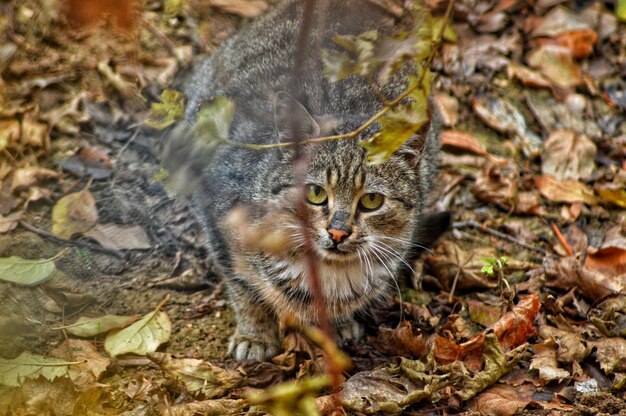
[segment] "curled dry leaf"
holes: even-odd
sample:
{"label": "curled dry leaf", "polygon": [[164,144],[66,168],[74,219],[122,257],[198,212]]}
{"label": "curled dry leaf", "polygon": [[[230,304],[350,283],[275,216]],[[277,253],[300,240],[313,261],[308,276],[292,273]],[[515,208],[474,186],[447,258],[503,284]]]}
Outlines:
{"label": "curled dry leaf", "polygon": [[423,355],[426,349],[426,341],[420,330],[413,327],[409,321],[402,321],[400,327],[394,328],[380,327],[378,336],[375,342],[375,347],[391,355],[398,356],[419,358]]}
{"label": "curled dry leaf", "polygon": [[624,168],[616,173],[612,181],[608,183],[596,183],[594,188],[600,197],[604,200],[622,208],[626,208],[626,169]]}
{"label": "curled dry leaf", "polygon": [[11,192],[26,189],[34,185],[42,180],[58,178],[58,173],[49,169],[33,166],[20,168],[14,171],[11,184]]}
{"label": "curled dry leaf", "polygon": [[59,200],[52,209],[52,233],[62,238],[70,238],[76,234],[84,233],[93,227],[97,222],[98,218],[98,214],[94,199],[90,191],[86,188],[78,192],[67,195]]}
{"label": "curled dry leaf", "polygon": [[594,194],[592,189],[577,180],[558,180],[551,175],[543,175],[535,178],[535,184],[537,188],[543,196],[552,201],[556,202],[575,203],[580,202],[592,205],[597,204],[597,199]]}
{"label": "curled dry leaf", "polygon": [[[457,371],[439,375],[429,373],[427,365],[419,361],[401,359],[400,365],[376,370],[359,372],[347,380],[343,385],[342,398],[344,406],[353,411],[365,414],[395,413],[399,414],[409,405],[434,396],[442,389],[460,377],[461,372]],[[461,370],[458,365],[455,370]]]}
{"label": "curled dry leaf", "polygon": [[518,351],[513,351],[509,354],[505,354],[504,350],[500,344],[495,333],[487,333],[484,335],[483,350],[484,365],[481,371],[464,381],[462,390],[455,392],[453,395],[463,401],[469,400],[488,387],[495,383],[513,368],[522,357],[522,354]]}
{"label": "curled dry leaf", "polygon": [[548,339],[542,343],[534,345],[535,355],[532,360],[529,369],[538,371],[540,380],[544,383],[544,385],[552,381],[560,381],[570,376],[570,374],[566,369],[559,368],[557,360],[557,342],[553,339]]}
{"label": "curled dry leaf", "polygon": [[208,399],[220,397],[226,394],[231,390],[239,385],[242,380],[241,374],[236,371],[223,369],[206,361],[198,359],[180,359],[172,358],[169,354],[161,353],[149,353],[148,358],[157,364],[175,378],[183,382],[190,393]]}
{"label": "curled dry leaf", "polygon": [[493,325],[464,343],[459,344],[437,335],[434,340],[432,354],[437,362],[444,364],[462,360],[469,371],[477,371],[483,366],[485,342],[486,337],[490,334],[494,334],[498,344],[505,351],[509,351],[523,344],[529,338],[535,334],[534,320],[538,313],[541,305],[538,295],[530,295],[521,299],[515,307],[504,315]]}
{"label": "curled dry leaf", "polygon": [[590,350],[587,346],[581,333],[571,326],[562,318],[558,319],[559,328],[544,324],[539,329],[539,335],[544,340],[554,340],[557,344],[557,360],[562,363],[570,364],[574,362],[581,362],[589,354]]}
{"label": "curled dry leaf", "polygon": [[472,192],[478,199],[489,203],[493,203],[507,211],[513,209],[515,213],[526,214],[530,213],[537,214],[541,214],[543,210],[540,198],[536,192],[526,191],[518,191],[518,185],[520,182],[519,172],[516,166],[510,160],[500,164],[489,163],[485,165],[477,176],[476,181],[472,188]]}
{"label": "curled dry leaf", "polygon": [[593,174],[595,167],[596,145],[587,136],[579,134],[570,130],[558,130],[551,133],[544,145],[545,150],[542,156],[542,173],[545,175],[551,175],[558,180],[574,179],[575,180],[588,178]]}

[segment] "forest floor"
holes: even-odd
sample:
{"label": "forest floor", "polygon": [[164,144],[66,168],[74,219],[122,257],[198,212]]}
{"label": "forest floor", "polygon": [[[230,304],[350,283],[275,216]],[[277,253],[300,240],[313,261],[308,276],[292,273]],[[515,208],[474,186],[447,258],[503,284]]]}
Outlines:
{"label": "forest floor", "polygon": [[[164,88],[179,88],[185,71],[270,5],[263,0],[152,0],[144,2],[139,16],[132,12],[132,2],[26,0],[1,4],[0,92],[0,415],[153,415],[293,414],[316,402],[324,414],[340,414],[323,376],[327,360],[305,335],[288,333],[284,352],[267,363],[234,363],[225,351],[235,323],[220,281],[212,275],[195,222],[184,199],[168,195],[159,181],[163,131],[144,124]],[[402,413],[411,415],[626,414],[626,62],[626,25],[618,23],[618,12],[593,1],[500,1],[456,2],[454,13],[455,42],[445,42],[434,62],[434,101],[443,115],[441,184],[433,197],[433,210],[453,212],[453,227],[417,263],[398,296],[368,312],[365,338],[344,348],[352,363],[342,374],[342,397],[348,414]],[[433,0],[426,3],[440,16],[447,5]],[[103,12],[113,19],[101,24]],[[279,385],[297,378],[301,383]]]}

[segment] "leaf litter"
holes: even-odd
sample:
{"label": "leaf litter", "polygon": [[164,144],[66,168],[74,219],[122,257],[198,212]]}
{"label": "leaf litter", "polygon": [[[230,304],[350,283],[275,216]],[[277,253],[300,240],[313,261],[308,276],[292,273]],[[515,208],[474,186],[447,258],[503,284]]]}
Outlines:
{"label": "leaf litter", "polygon": [[[624,17],[622,0],[611,11],[600,5],[542,2],[532,5],[480,2],[469,10],[459,3],[440,56],[433,61],[435,102],[451,130],[444,133],[443,173],[451,182],[441,189],[440,208],[455,210],[455,222],[474,222],[483,228],[453,228],[416,267],[411,287],[402,288],[403,296],[373,310],[367,323],[367,341],[346,346],[355,367],[344,372],[341,399],[347,411],[366,413],[384,412],[472,411],[487,415],[517,414],[543,408],[568,415],[575,407],[585,414],[623,410],[622,397],[626,327],[625,254],[626,161],[623,85],[613,77],[621,71],[624,35],[615,21]],[[315,404],[324,415],[337,411],[338,403],[322,371],[324,355],[311,344],[288,335],[285,353],[270,363],[237,366],[225,358],[225,344],[233,317],[221,298],[194,312],[206,292],[176,294],[166,304],[153,308],[166,293],[145,283],[200,267],[187,257],[162,254],[158,231],[136,221],[129,210],[113,218],[101,185],[113,186],[121,169],[139,166],[132,138],[118,131],[148,121],[142,129],[169,127],[181,118],[184,98],[170,91],[157,98],[174,74],[191,63],[192,51],[202,52],[235,31],[235,15],[253,17],[269,6],[266,1],[204,2],[195,10],[186,2],[158,2],[141,13],[141,23],[132,20],[134,1],[119,10],[91,9],[126,21],[120,34],[98,19],[87,22],[70,13],[71,31],[54,11],[29,0],[16,5],[8,20],[14,37],[4,37],[2,72],[4,84],[0,128],[0,230],[2,263],[11,270],[5,304],[15,305],[15,291],[40,291],[50,302],[21,320],[56,330],[39,355],[8,354],[0,347],[0,380],[15,387],[0,392],[0,411],[55,407],[56,414],[105,414],[113,409],[153,409],[165,414],[314,414]],[[70,287],[58,283],[69,269],[40,258],[53,255],[19,250],[11,238],[20,235],[19,221],[38,221],[64,238],[92,238],[115,250],[151,250],[152,260],[162,255],[169,268],[157,276],[107,281],[110,265],[87,262],[96,285],[86,287],[69,268]],[[340,54],[326,59],[336,78],[373,67],[394,68],[396,57],[423,52],[411,39],[390,39],[388,60],[376,63],[375,36],[338,41],[353,51],[350,61]],[[404,129],[422,122],[424,96],[415,96],[413,102],[385,118],[389,144],[375,145],[375,159],[408,136]],[[208,137],[198,148],[210,156],[214,142],[227,139],[230,103],[219,100],[206,108]],[[609,399],[599,393],[566,394],[591,380],[606,387]],[[576,222],[582,235],[563,238],[573,255],[568,254],[549,222],[566,231]],[[509,259],[500,271],[485,272],[485,260],[504,257]],[[90,312],[68,326],[60,317],[86,308]],[[49,224],[50,201],[59,201],[56,218]],[[142,291],[135,298],[116,284]],[[153,147],[138,134],[137,146]],[[544,250],[523,250],[515,241]],[[51,394],[67,399],[46,404]],[[118,134],[99,128],[104,124],[116,127]],[[65,339],[58,331],[87,340]],[[147,102],[161,103],[149,113]],[[107,350],[118,365],[110,366]],[[158,368],[144,354],[162,364]]]}

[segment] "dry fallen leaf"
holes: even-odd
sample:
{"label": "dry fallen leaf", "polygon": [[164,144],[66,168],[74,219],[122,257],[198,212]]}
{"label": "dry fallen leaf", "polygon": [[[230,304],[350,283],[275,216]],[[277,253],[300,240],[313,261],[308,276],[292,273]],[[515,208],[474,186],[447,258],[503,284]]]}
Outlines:
{"label": "dry fallen leaf", "polygon": [[446,146],[465,151],[471,152],[485,157],[494,164],[502,164],[506,163],[504,160],[492,155],[487,151],[479,140],[472,134],[454,130],[445,130],[441,132],[441,144],[444,150]]}
{"label": "dry fallen leaf", "polygon": [[541,343],[533,346],[536,352],[531,362],[529,369],[538,371],[540,380],[545,384],[546,384],[552,381],[560,381],[570,376],[570,373],[566,370],[558,367],[557,356],[557,342],[553,339],[549,339]]}
{"label": "dry fallen leaf", "polygon": [[206,361],[198,359],[186,358],[176,359],[165,353],[149,353],[147,357],[176,379],[184,383],[188,391],[196,397],[200,397],[209,399],[221,397],[240,384],[242,380],[242,375],[236,371],[223,369]]}
{"label": "dry fallen leaf", "polygon": [[564,89],[574,88],[582,82],[582,74],[580,68],[574,61],[571,51],[566,47],[553,44],[545,44],[527,53],[527,60],[530,66],[538,70],[544,75],[552,81],[555,86]]}
{"label": "dry fallen leaf", "polygon": [[577,180],[566,180],[560,181],[550,175],[543,175],[535,178],[535,184],[537,188],[544,197],[552,201],[556,202],[575,203],[580,202],[592,205],[597,204],[597,199],[594,194],[592,189]]}
{"label": "dry fallen leaf", "polygon": [[622,338],[603,338],[591,343],[591,346],[596,349],[596,357],[603,371],[608,374],[618,373],[622,373],[626,372],[626,339]]}
{"label": "dry fallen leaf", "polygon": [[115,224],[97,224],[84,235],[94,239],[104,247],[117,250],[150,249],[152,245],[149,238],[141,226],[122,226]]}
{"label": "dry fallen leaf", "polygon": [[70,361],[77,361],[80,363],[69,366],[68,374],[74,384],[82,391],[95,386],[97,381],[102,373],[107,369],[111,362],[109,358],[99,353],[96,347],[90,341],[72,339],[68,339],[50,353],[52,356]]}
{"label": "dry fallen leaf", "polygon": [[558,130],[552,132],[544,144],[545,151],[542,154],[542,173],[545,175],[552,175],[558,180],[575,179],[587,179],[595,172],[595,167],[596,145],[588,137],[569,130]]}
{"label": "dry fallen leaf", "polygon": [[508,66],[507,73],[510,78],[516,78],[520,80],[524,85],[535,87],[551,87],[551,81],[541,73],[520,64],[515,63],[511,62]]}
{"label": "dry fallen leaf", "polygon": [[93,227],[97,222],[98,218],[98,214],[94,199],[87,186],[81,191],[67,195],[59,200],[52,209],[52,233],[60,237],[68,239],[77,234],[84,233]]}
{"label": "dry fallen leaf", "polygon": [[485,390],[468,404],[469,409],[479,413],[482,416],[512,416],[518,414],[531,402],[533,392],[530,386],[527,385],[515,387],[501,384],[497,384]]}
{"label": "dry fallen leaf", "polygon": [[264,12],[268,7],[268,3],[264,0],[210,0],[209,4],[214,7],[219,8],[227,12],[249,18],[252,18],[257,16]]}

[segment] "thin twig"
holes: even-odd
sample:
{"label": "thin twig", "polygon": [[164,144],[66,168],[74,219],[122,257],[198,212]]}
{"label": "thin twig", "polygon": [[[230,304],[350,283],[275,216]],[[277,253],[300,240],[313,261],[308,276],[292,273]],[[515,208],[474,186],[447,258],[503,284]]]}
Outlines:
{"label": "thin twig", "polygon": [[467,221],[463,222],[456,222],[452,224],[452,228],[458,229],[465,228],[472,228],[480,230],[486,233],[501,239],[508,241],[512,243],[533,251],[541,253],[543,255],[547,255],[547,251],[542,248],[527,244],[509,235],[490,228],[483,225],[477,222],[473,221]]}
{"label": "thin twig", "polygon": [[574,253],[572,249],[568,243],[558,227],[555,223],[551,221],[550,223],[549,223],[552,229],[560,243],[565,250],[568,256],[574,256]]}
{"label": "thin twig", "polygon": [[93,251],[97,251],[115,257],[119,259],[123,259],[124,255],[118,251],[93,244],[76,240],[70,240],[59,237],[47,231],[38,228],[30,224],[23,221],[19,221],[19,225],[29,231],[39,235],[50,240],[64,244],[68,244],[88,249]]}

